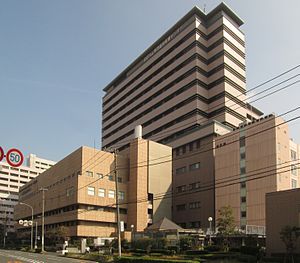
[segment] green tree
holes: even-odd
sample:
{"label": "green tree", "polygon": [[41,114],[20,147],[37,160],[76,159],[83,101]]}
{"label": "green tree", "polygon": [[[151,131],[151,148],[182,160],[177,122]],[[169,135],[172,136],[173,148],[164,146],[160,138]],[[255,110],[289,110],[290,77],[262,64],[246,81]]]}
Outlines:
{"label": "green tree", "polygon": [[286,247],[286,254],[284,262],[290,262],[294,263],[294,261],[293,254],[296,248],[297,241],[300,235],[300,229],[299,227],[291,226],[286,226],[284,227],[283,227],[280,233],[280,237]]}
{"label": "green tree", "polygon": [[231,207],[232,206],[223,206],[225,207],[221,207],[218,211],[218,217],[217,221],[218,235],[222,237],[221,238],[222,247],[224,251],[228,251],[229,249],[229,240],[230,235],[231,235],[235,233],[235,220],[233,215],[233,211]]}

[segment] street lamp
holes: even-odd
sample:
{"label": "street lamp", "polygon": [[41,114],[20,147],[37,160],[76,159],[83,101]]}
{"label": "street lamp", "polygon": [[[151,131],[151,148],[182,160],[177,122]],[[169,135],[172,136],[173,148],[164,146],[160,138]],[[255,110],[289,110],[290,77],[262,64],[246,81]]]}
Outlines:
{"label": "street lamp", "polygon": [[211,241],[212,227],[212,222],[213,218],[211,217],[208,218],[209,224],[209,243],[211,246]]}
{"label": "street lamp", "polygon": [[19,202],[20,205],[24,205],[30,207],[31,209],[31,213],[32,217],[31,215],[32,220],[30,221],[32,221],[31,226],[31,250],[33,250],[33,223],[34,225],[33,220],[33,208],[32,206],[28,204],[23,202]]}
{"label": "street lamp", "polygon": [[131,242],[133,242],[133,237],[134,225],[132,223],[131,228]]}
{"label": "street lamp", "polygon": [[46,191],[49,189],[42,187],[41,186],[40,191],[42,191],[42,248],[42,252],[44,252],[44,247],[45,231],[45,191]]}

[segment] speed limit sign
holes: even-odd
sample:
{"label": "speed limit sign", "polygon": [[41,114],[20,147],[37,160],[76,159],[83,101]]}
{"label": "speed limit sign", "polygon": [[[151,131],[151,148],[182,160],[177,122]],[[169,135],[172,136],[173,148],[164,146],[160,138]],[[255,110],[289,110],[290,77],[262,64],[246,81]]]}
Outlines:
{"label": "speed limit sign", "polygon": [[13,148],[8,151],[6,155],[6,159],[9,165],[13,166],[11,167],[16,167],[20,166],[23,162],[24,158],[22,152],[17,149]]}
{"label": "speed limit sign", "polygon": [[0,161],[2,161],[4,157],[4,151],[2,147],[0,147]]}

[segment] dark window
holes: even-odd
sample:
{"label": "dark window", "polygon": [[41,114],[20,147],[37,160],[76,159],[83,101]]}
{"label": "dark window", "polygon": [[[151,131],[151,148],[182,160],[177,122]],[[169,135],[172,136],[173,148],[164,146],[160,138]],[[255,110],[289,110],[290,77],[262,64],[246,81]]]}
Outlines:
{"label": "dark window", "polygon": [[241,213],[241,217],[244,218],[246,217],[246,211],[242,211]]}
{"label": "dark window", "polygon": [[246,146],[245,145],[245,137],[244,136],[240,138],[240,147]]}
{"label": "dark window", "polygon": [[178,211],[182,211],[186,210],[186,204],[182,204],[180,205],[176,205],[177,212]]}
{"label": "dark window", "polygon": [[246,197],[241,197],[241,202],[244,203],[246,202]]}
{"label": "dark window", "polygon": [[193,151],[193,145],[194,145],[192,141],[190,144],[189,142],[189,151]]}
{"label": "dark window", "polygon": [[186,172],[186,167],[180,167],[182,168],[177,168],[176,170],[176,174],[181,174]]}
{"label": "dark window", "polygon": [[243,159],[245,159],[245,152],[244,152],[240,154],[240,158]]}

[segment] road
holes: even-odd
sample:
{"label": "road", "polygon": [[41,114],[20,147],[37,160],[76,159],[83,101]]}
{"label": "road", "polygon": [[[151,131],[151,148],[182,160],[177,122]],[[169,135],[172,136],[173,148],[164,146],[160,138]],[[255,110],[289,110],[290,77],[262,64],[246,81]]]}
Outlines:
{"label": "road", "polygon": [[24,252],[11,250],[0,250],[0,263],[95,263],[95,261],[90,261],[74,259],[62,257],[60,257],[54,253],[37,254],[33,253]]}

